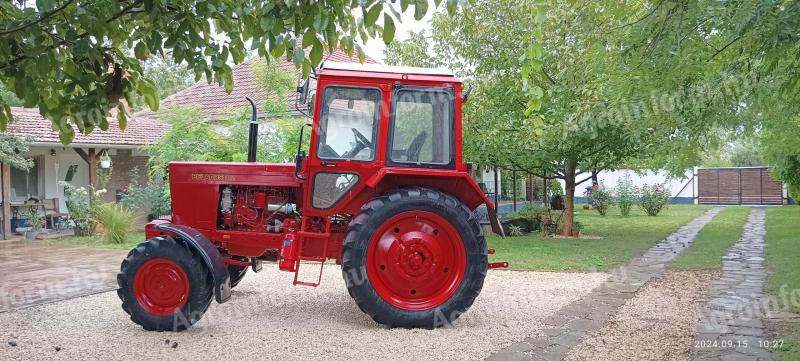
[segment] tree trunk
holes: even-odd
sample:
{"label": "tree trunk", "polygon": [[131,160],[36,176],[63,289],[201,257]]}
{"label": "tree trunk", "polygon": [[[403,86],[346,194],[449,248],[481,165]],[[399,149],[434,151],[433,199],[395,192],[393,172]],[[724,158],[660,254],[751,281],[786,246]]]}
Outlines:
{"label": "tree trunk", "polygon": [[574,220],[574,196],[576,185],[575,175],[576,175],[577,162],[571,160],[566,162],[564,171],[565,178],[564,201],[565,208],[564,211],[564,215],[562,218],[560,226],[560,235],[565,236],[571,236]]}
{"label": "tree trunk", "polygon": [[599,184],[598,175],[599,171],[595,170],[593,170],[591,174],[591,179],[593,187],[594,186],[598,186]]}

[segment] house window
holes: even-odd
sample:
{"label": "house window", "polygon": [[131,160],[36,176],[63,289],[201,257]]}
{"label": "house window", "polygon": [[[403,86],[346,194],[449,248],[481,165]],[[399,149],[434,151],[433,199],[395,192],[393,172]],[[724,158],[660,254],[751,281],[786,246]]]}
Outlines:
{"label": "house window", "polygon": [[38,198],[39,194],[39,180],[38,178],[40,162],[40,158],[33,158],[34,166],[27,171],[11,167],[10,172],[11,195],[12,201],[24,201],[33,196]]}
{"label": "house window", "polygon": [[394,97],[394,105],[392,117],[391,153],[390,160],[394,163],[404,163],[416,165],[448,165],[452,163],[453,153],[453,99],[452,92],[442,89],[404,87],[396,90]]}

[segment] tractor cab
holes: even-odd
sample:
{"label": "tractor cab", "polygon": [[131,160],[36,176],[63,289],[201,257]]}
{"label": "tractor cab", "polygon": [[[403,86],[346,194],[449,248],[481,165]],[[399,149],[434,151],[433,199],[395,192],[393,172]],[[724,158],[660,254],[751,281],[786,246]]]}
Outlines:
{"label": "tractor cab", "polygon": [[416,174],[424,170],[463,172],[467,170],[461,156],[461,81],[447,70],[395,67],[381,65],[325,62],[317,72],[313,112],[313,124],[308,155],[298,157],[300,176],[312,184],[308,187],[305,208],[314,212],[353,211],[361,204],[338,204],[343,195],[350,193],[360,184],[366,186],[393,172],[404,170]]}
{"label": "tractor cab", "polygon": [[476,209],[484,204],[494,232],[502,234],[493,205],[474,181],[462,157],[461,106],[465,99],[459,78],[444,70],[325,62],[310,80],[299,87],[298,106],[310,110],[312,119],[308,153],[303,148],[306,127],[302,127],[295,164],[256,163],[258,127],[254,101],[248,146],[248,162],[171,162],[169,166],[172,217],[151,222],[146,228],[146,241],[131,251],[122,266],[118,280],[123,308],[135,322],[150,330],[182,330],[199,320],[213,296],[220,304],[232,297],[231,289],[241,281],[248,270],[261,271],[265,262],[275,262],[281,271],[294,272],[294,285],[318,286],[328,260],[338,263],[350,294],[363,311],[377,322],[391,326],[432,328],[448,324],[468,309],[480,291],[488,269],[508,266],[505,262],[489,263],[485,237]]}

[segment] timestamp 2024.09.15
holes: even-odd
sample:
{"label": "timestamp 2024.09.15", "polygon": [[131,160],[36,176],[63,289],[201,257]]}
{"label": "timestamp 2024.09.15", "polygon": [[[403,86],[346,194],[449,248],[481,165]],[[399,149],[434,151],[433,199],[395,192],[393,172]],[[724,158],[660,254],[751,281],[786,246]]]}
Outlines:
{"label": "timestamp 2024.09.15", "polygon": [[784,339],[768,340],[760,340],[755,341],[751,339],[711,339],[705,340],[701,339],[695,341],[694,348],[748,348],[755,347],[767,349],[780,349],[784,342]]}

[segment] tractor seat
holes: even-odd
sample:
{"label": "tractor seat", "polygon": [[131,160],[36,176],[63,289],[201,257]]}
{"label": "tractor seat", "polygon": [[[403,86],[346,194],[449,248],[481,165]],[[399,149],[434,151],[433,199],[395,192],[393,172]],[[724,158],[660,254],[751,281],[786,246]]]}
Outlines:
{"label": "tractor seat", "polygon": [[406,160],[412,162],[418,162],[422,148],[427,138],[427,131],[422,131],[415,137],[409,145],[406,154]]}

